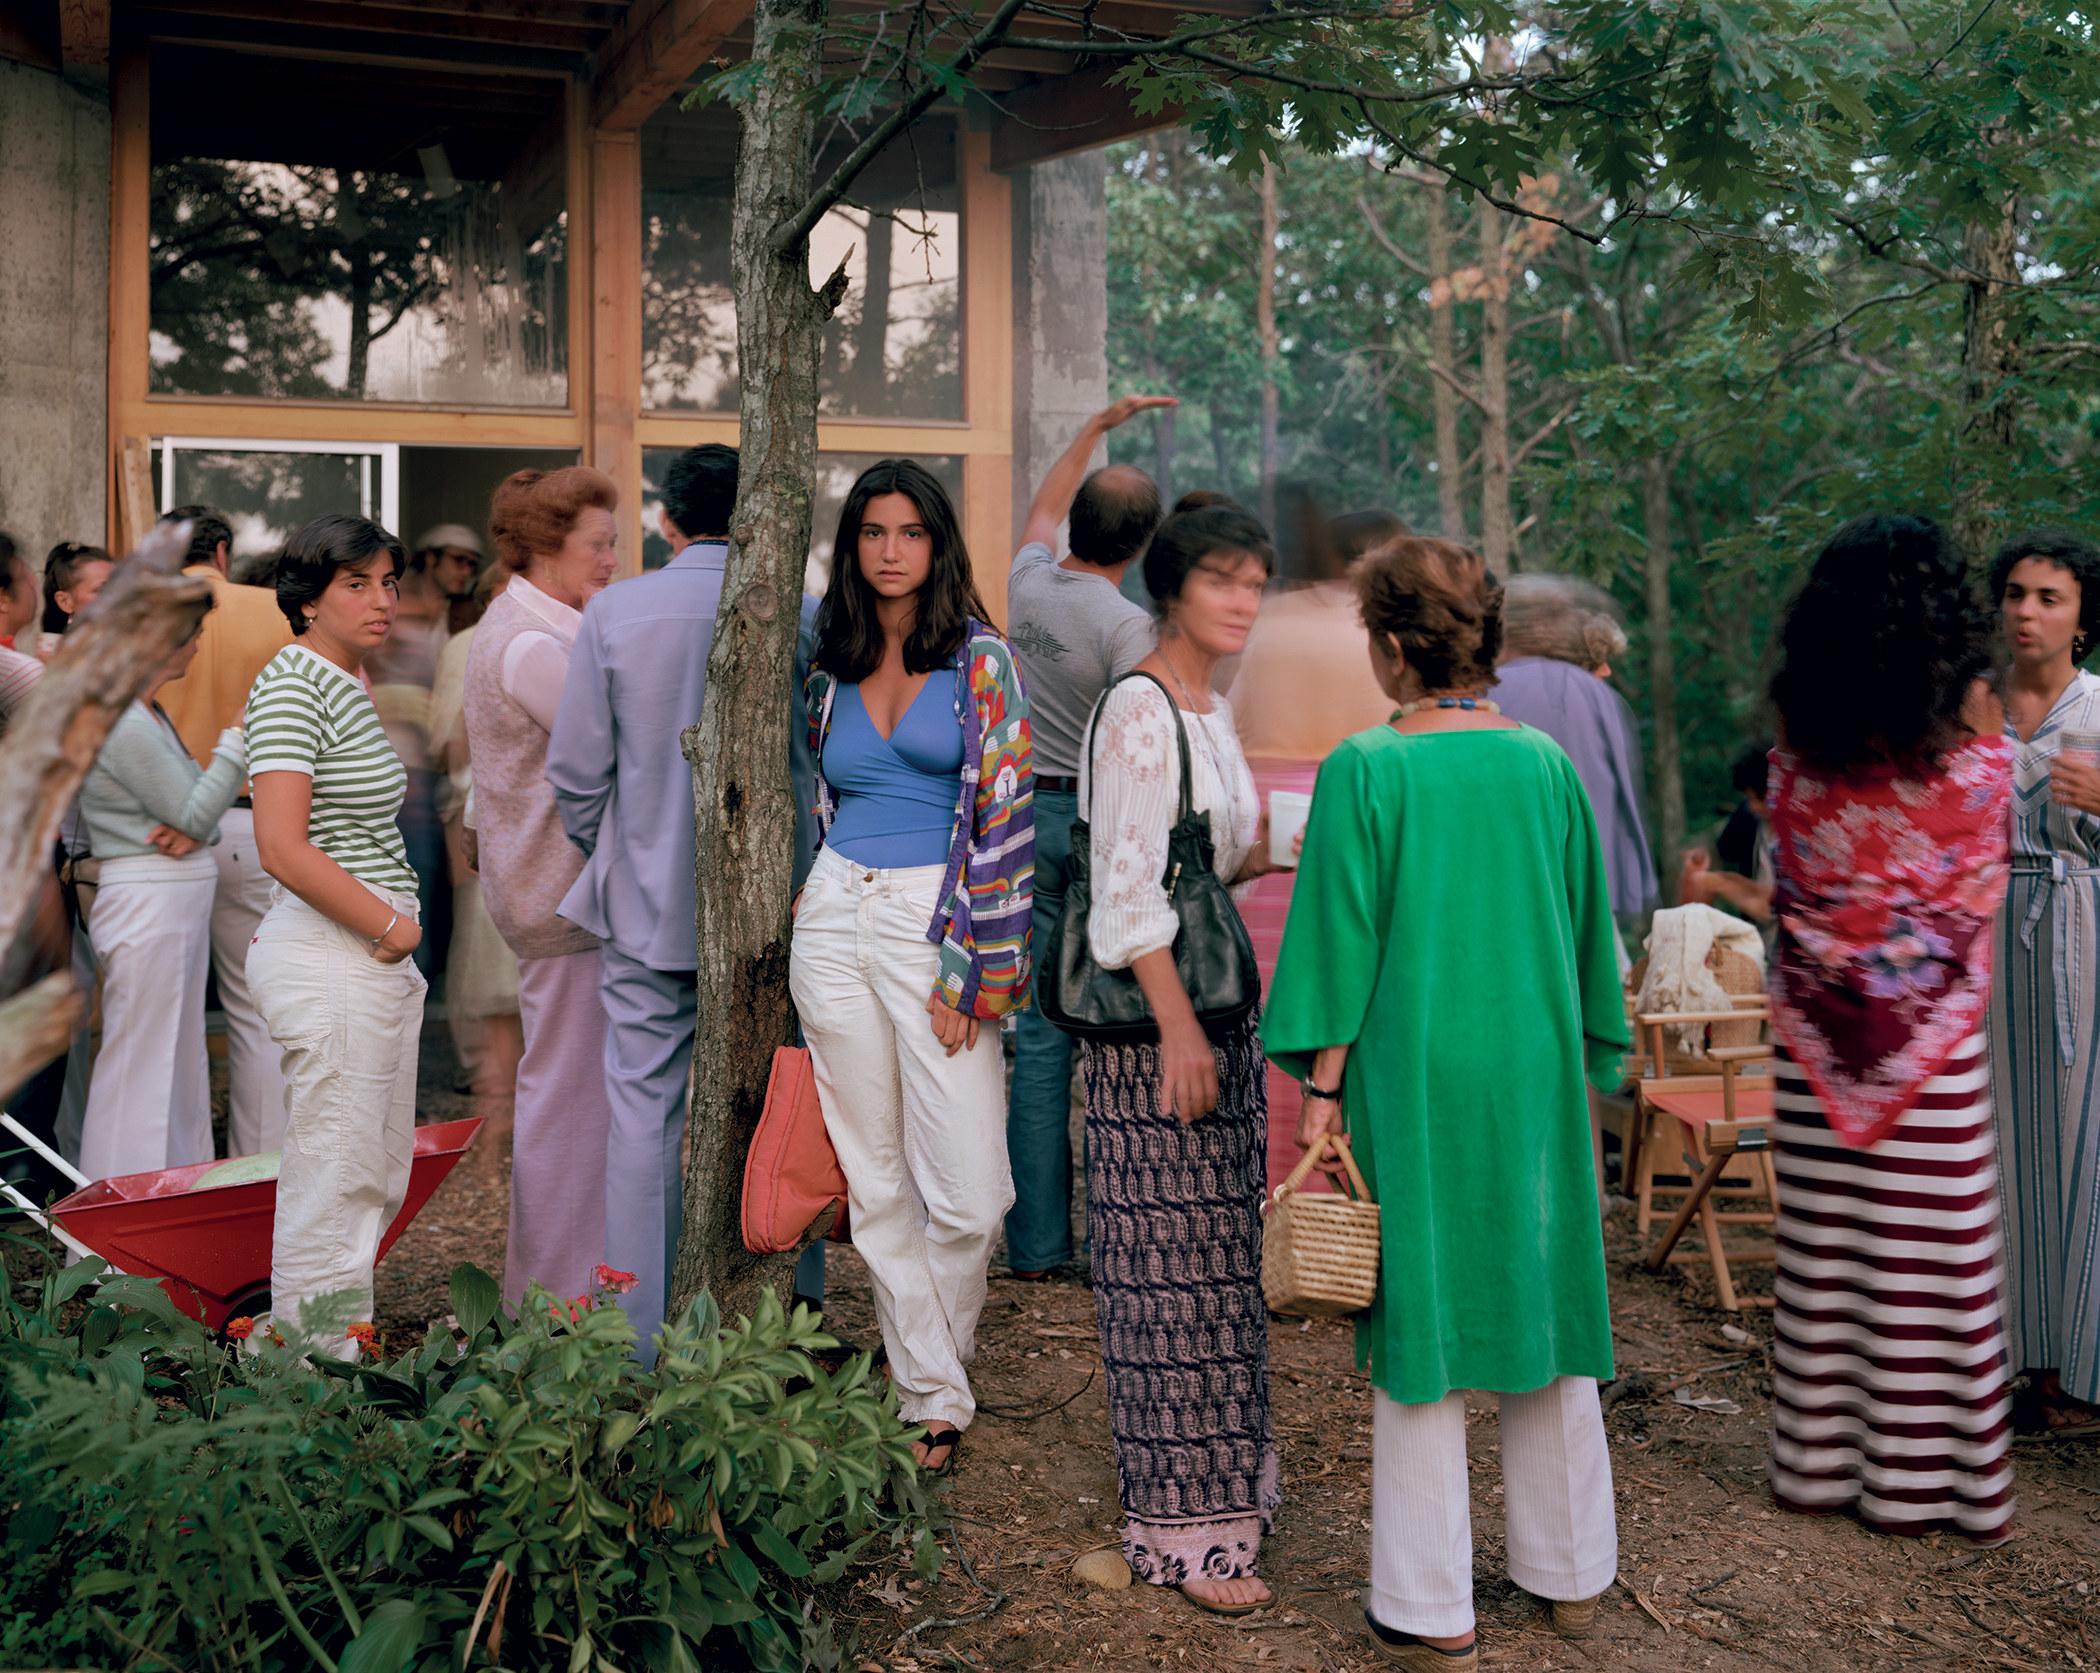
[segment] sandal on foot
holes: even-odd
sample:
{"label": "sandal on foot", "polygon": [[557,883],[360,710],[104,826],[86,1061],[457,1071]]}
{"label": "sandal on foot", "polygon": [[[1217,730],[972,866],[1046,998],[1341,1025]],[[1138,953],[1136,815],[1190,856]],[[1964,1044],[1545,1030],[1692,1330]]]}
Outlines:
{"label": "sandal on foot", "polygon": [[952,1474],[962,1435],[961,1431],[948,1424],[937,1428],[931,1428],[921,1441],[927,1450],[928,1461],[937,1452],[945,1451],[945,1456],[938,1466],[922,1460],[921,1466],[928,1474],[937,1477],[946,1477]]}
{"label": "sandal on foot", "polygon": [[1249,1615],[1274,1603],[1273,1589],[1269,1598],[1243,1604],[1227,1604],[1207,1599],[1193,1592],[1185,1584],[1175,1588],[1184,1598],[1197,1608],[1215,1615],[1230,1617],[1239,1617]]}
{"label": "sandal on foot", "polygon": [[1460,1649],[1447,1649],[1427,1644],[1416,1635],[1384,1626],[1366,1609],[1365,1618],[1374,1646],[1384,1659],[1413,1673],[1475,1673],[1478,1666],[1477,1641]]}

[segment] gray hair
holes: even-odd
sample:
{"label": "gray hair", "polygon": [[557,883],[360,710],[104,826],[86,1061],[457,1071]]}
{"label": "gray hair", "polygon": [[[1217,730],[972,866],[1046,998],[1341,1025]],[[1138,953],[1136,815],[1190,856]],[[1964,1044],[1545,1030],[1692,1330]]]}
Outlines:
{"label": "gray hair", "polygon": [[1593,671],[1624,655],[1629,642],[1615,605],[1602,588],[1572,575],[1531,573],[1510,576],[1505,585],[1501,661],[1524,656],[1545,657],[1568,662]]}

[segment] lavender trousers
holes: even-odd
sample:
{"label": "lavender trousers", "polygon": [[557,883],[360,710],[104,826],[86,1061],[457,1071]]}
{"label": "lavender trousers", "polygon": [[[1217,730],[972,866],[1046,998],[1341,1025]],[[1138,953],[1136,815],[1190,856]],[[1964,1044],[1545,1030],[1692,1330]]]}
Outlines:
{"label": "lavender trousers", "polygon": [[601,995],[601,953],[595,948],[568,954],[518,960],[523,1049],[517,1077],[512,1174],[512,1203],[504,1272],[504,1294],[517,1302],[531,1279],[564,1298],[591,1294],[597,1288],[592,1269],[606,1259],[605,1173],[611,1113],[604,1068],[606,1017]]}

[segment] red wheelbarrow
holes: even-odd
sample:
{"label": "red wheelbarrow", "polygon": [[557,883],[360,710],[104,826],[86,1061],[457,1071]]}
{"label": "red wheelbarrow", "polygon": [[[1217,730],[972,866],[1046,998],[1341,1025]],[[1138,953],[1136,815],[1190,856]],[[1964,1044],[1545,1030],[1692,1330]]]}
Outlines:
{"label": "red wheelbarrow", "polygon": [[[276,1177],[255,1177],[235,1159],[87,1182],[47,1210],[35,1210],[11,1190],[7,1194],[58,1231],[67,1243],[100,1255],[120,1272],[158,1278],[177,1306],[216,1332],[231,1318],[267,1310]],[[382,1259],[467,1149],[483,1121],[471,1118],[416,1128],[408,1191],[402,1207],[379,1241]],[[83,1177],[3,1115],[0,1121],[73,1178]],[[225,1183],[205,1177],[227,1175]]]}

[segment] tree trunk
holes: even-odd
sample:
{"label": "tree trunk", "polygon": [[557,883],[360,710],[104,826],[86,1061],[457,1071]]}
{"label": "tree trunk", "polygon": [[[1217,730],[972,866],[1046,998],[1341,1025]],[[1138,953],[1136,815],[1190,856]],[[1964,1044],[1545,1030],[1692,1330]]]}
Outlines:
{"label": "tree trunk", "polygon": [[844,292],[843,268],[818,291],[809,283],[807,242],[776,253],[768,238],[804,204],[811,190],[813,115],[807,98],[816,73],[827,0],[758,0],[752,54],[769,67],[743,111],[730,236],[741,378],[739,489],[701,719],[684,733],[683,748],[694,769],[698,969],[695,1056],[682,1232],[671,1289],[673,1317],[705,1288],[728,1319],[750,1312],[762,1287],[786,1275],[790,1258],[751,1256],[742,1245],[740,1223],[742,1175],[775,1049],[788,1040],[792,1013],[788,990],[789,910],[795,805],[788,774],[793,668],[800,594],[811,529],[821,332]]}
{"label": "tree trunk", "polygon": [[349,306],[349,326],[345,398],[359,400],[365,397],[371,340],[370,317],[373,277],[369,256],[360,246],[352,244],[343,253],[350,269],[346,286]]}
{"label": "tree trunk", "polygon": [[1665,877],[1672,877],[1685,843],[1686,821],[1680,741],[1676,704],[1671,592],[1672,553],[1669,511],[1671,464],[1663,455],[1651,455],[1640,461],[1645,540],[1644,574],[1646,590],[1649,674],[1649,701],[1661,861]]}
{"label": "tree trunk", "polygon": [[860,414],[881,415],[886,411],[887,374],[885,348],[890,312],[891,278],[894,224],[881,210],[871,210],[866,239],[865,283],[860,317],[854,333],[855,347],[851,371],[852,399],[849,410]]}
{"label": "tree trunk", "polygon": [[2009,299],[2018,282],[2015,261],[2018,237],[2015,199],[2008,198],[1990,218],[1972,222],[1963,232],[1962,263],[1965,274],[1962,385],[1962,426],[1957,446],[1955,536],[1972,559],[1981,560],[1995,543],[1992,530],[2002,509],[2002,476],[2016,442],[2018,353]]}
{"label": "tree trunk", "polygon": [[1440,185],[1426,186],[1425,217],[1430,284],[1430,342],[1433,370],[1430,378],[1440,533],[1444,538],[1463,543],[1468,539],[1463,505],[1458,398],[1450,380],[1456,379],[1454,298],[1451,293],[1452,251],[1447,191]]}
{"label": "tree trunk", "polygon": [[1256,310],[1261,354],[1259,504],[1262,523],[1273,532],[1275,527],[1278,435],[1278,401],[1277,374],[1279,347],[1275,308],[1275,274],[1278,233],[1278,196],[1274,160],[1264,157],[1260,191],[1261,222],[1258,255]]}
{"label": "tree trunk", "polygon": [[1513,546],[1508,421],[1509,276],[1504,247],[1504,214],[1482,197],[1477,206],[1479,264],[1483,279],[1483,314],[1479,350],[1478,396],[1481,410],[1481,552],[1491,570],[1508,574]]}

